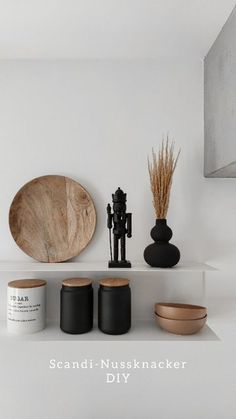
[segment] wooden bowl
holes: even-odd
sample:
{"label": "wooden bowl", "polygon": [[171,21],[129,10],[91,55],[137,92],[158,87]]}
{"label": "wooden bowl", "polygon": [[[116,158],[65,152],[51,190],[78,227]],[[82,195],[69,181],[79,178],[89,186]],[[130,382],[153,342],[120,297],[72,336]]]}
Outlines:
{"label": "wooden bowl", "polygon": [[180,320],[191,320],[200,319],[206,316],[207,315],[207,311],[206,307],[199,306],[195,305],[186,304],[170,303],[156,303],[155,306],[155,313],[158,315],[167,319]]}
{"label": "wooden bowl", "polygon": [[200,319],[190,320],[179,320],[167,319],[162,317],[155,314],[157,324],[163,329],[171,333],[179,335],[189,335],[194,334],[198,332],[202,329],[205,324],[207,319],[207,315],[204,317]]}

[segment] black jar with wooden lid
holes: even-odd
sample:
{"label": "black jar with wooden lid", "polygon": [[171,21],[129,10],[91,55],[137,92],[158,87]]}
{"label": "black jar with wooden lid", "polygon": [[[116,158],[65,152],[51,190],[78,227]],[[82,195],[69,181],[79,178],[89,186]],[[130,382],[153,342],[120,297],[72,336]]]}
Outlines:
{"label": "black jar with wooden lid", "polygon": [[128,332],[131,326],[131,292],[128,279],[114,278],[108,278],[100,281],[100,287],[98,293],[98,326],[100,330],[104,333],[115,335],[123,334]]}
{"label": "black jar with wooden lid", "polygon": [[60,326],[63,331],[67,333],[74,334],[80,334],[89,332],[93,326],[93,293],[92,280],[85,278],[72,278],[64,280],[62,284],[60,304]]}

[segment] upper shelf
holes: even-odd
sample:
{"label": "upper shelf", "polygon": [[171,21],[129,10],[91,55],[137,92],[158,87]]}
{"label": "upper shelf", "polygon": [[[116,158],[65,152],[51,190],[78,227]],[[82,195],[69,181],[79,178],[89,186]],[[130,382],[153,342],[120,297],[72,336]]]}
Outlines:
{"label": "upper shelf", "polygon": [[206,264],[190,262],[186,263],[181,263],[175,267],[162,269],[163,268],[153,268],[149,266],[144,263],[133,263],[132,268],[108,268],[107,263],[105,262],[74,262],[52,263],[43,263],[31,261],[0,261],[0,272],[128,272],[163,272],[195,272],[216,271],[217,269],[211,266]]}

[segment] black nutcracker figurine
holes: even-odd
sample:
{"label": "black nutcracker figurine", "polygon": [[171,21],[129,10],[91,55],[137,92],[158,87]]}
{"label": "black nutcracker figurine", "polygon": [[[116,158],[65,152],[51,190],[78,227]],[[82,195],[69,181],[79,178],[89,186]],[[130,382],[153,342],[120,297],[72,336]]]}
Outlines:
{"label": "black nutcracker figurine", "polygon": [[[116,194],[112,194],[113,208],[113,213],[111,213],[111,205],[108,203],[107,210],[108,217],[107,222],[107,226],[109,230],[110,248],[111,259],[108,265],[111,268],[131,268],[131,263],[126,260],[126,234],[128,238],[132,237],[132,213],[126,213],[126,194],[119,187],[115,193]],[[111,230],[113,226],[113,250],[112,247]],[[119,242],[120,244],[120,261],[119,258]]]}

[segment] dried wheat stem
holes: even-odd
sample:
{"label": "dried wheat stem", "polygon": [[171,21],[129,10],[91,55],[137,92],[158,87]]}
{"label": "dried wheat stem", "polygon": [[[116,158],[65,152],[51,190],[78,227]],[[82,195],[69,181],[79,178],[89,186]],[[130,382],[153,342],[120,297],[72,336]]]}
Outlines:
{"label": "dried wheat stem", "polygon": [[152,161],[148,160],[148,168],[150,180],[151,189],[153,197],[153,203],[157,219],[164,219],[166,218],[169,206],[170,194],[172,183],[173,175],[177,165],[178,159],[180,154],[180,150],[175,158],[174,151],[174,145],[173,141],[170,145],[168,135],[167,139],[162,141],[161,146],[157,154],[152,148]]}

